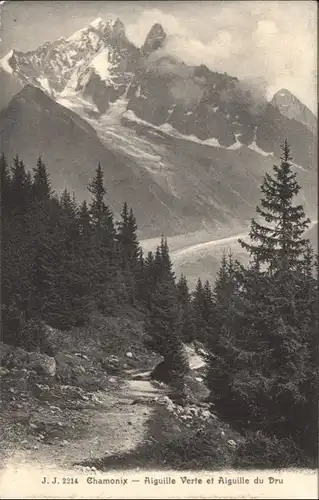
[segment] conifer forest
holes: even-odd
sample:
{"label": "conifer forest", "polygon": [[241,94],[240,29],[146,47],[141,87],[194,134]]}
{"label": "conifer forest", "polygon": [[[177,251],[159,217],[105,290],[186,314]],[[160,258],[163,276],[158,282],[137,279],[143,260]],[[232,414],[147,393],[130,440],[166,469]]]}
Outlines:
{"label": "conifer forest", "polygon": [[[229,252],[224,251],[215,283],[199,278],[193,291],[189,289],[187,276],[175,276],[165,233],[159,241],[156,251],[144,254],[138,238],[138,222],[131,207],[124,201],[120,219],[116,220],[108,204],[108,189],[103,176],[103,166],[98,164],[87,189],[87,200],[79,203],[74,195],[66,189],[59,194],[53,192],[44,156],[40,157],[36,165],[25,165],[23,158],[16,156],[12,162],[3,154],[1,158],[1,237],[2,241],[1,294],[2,342],[12,348],[49,354],[40,325],[46,325],[69,336],[76,329],[87,329],[96,313],[105,318],[124,315],[124,311],[134,311],[141,320],[143,344],[147,352],[162,358],[162,368],[172,383],[179,402],[187,397],[188,362],[183,345],[200,345],[206,365],[204,381],[209,393],[207,399],[222,420],[246,438],[245,444],[237,452],[237,462],[242,464],[249,447],[252,468],[270,454],[270,465],[283,467],[287,464],[313,468],[317,457],[317,404],[318,386],[316,345],[318,337],[318,258],[305,234],[310,224],[303,207],[296,201],[301,187],[292,166],[291,147],[286,140],[281,146],[281,160],[265,176],[260,189],[260,201],[251,220],[249,241],[240,241],[242,248],[249,256],[249,265],[243,265]],[[206,445],[208,457],[214,446],[214,438],[204,430],[192,436],[191,441],[199,440],[202,452]],[[174,454],[179,454],[176,442]],[[165,451],[169,458],[169,445]],[[201,465],[200,456],[195,459]]]}

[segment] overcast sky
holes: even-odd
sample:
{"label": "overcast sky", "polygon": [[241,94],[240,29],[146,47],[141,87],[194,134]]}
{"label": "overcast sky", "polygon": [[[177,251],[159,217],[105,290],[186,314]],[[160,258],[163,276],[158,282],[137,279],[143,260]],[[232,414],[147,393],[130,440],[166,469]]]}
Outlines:
{"label": "overcast sky", "polygon": [[240,78],[261,78],[267,82],[267,92],[269,96],[280,88],[284,87],[290,90],[315,112],[317,107],[316,73],[317,69],[317,6],[315,1],[300,0],[276,1],[194,1],[154,1],[150,2],[138,1],[55,1],[12,1],[8,0],[1,5],[0,56],[4,55],[12,48],[24,51],[31,50],[46,41],[53,41],[60,37],[67,37],[99,16],[106,20],[111,17],[118,17],[125,23],[127,35],[135,44],[141,45],[148,31],[155,22],[161,23],[166,32],[171,35],[167,46],[168,50],[190,64],[206,64],[210,69],[227,73]]}

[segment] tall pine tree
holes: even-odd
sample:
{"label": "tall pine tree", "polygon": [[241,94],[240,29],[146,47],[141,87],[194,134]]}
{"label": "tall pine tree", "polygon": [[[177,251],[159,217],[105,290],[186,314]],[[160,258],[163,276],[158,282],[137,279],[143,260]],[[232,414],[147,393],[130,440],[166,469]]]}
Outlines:
{"label": "tall pine tree", "polygon": [[116,232],[115,231],[113,214],[104,201],[107,191],[104,185],[104,178],[102,168],[99,162],[94,178],[87,188],[93,197],[90,206],[90,210],[92,233],[92,238],[94,253],[94,268],[92,278],[95,290],[94,294],[98,309],[103,312],[109,314],[113,312],[119,300],[115,293],[120,290],[120,284],[118,281],[117,256],[115,241]]}
{"label": "tall pine tree", "polygon": [[190,294],[186,277],[182,274],[177,284],[177,292],[178,302],[180,307],[181,313],[181,337],[185,343],[189,343],[193,342],[195,338],[195,332],[194,317],[191,299],[191,294]]}

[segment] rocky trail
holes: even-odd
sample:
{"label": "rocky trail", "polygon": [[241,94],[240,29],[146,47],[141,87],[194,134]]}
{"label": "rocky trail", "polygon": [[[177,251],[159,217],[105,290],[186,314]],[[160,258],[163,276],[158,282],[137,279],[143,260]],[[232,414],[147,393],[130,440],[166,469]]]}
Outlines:
{"label": "rocky trail", "polygon": [[[101,391],[93,393],[79,410],[74,410],[65,415],[65,411],[57,406],[41,407],[32,416],[31,428],[34,432],[36,444],[33,444],[33,439],[22,440],[18,449],[13,450],[9,460],[11,462],[28,463],[33,462],[62,467],[71,468],[77,463],[94,458],[118,454],[134,449],[143,440],[145,423],[152,413],[153,409],[149,402],[157,396],[163,394],[163,390],[152,386],[151,382],[144,380],[133,380],[128,373],[128,378],[118,387],[109,392]],[[132,405],[133,400],[145,398],[145,404]],[[48,442],[50,434],[55,435],[58,439]],[[77,421],[76,426],[72,421]]]}
{"label": "rocky trail", "polygon": [[[76,393],[74,404],[70,400],[71,387],[65,386],[65,400],[50,401],[29,410],[29,414],[27,409],[11,411],[10,418],[13,433],[18,433],[2,464],[4,474],[7,467],[19,468],[25,466],[41,467],[44,463],[46,469],[76,470],[82,463],[111,456],[116,456],[134,450],[142,443],[147,431],[147,423],[158,407],[157,400],[164,397],[168,391],[166,384],[154,383],[149,380],[150,373],[138,369],[128,370],[120,377],[115,376],[111,378],[112,386],[108,391],[85,392],[79,389]],[[187,349],[191,369],[196,369],[204,365],[203,359],[191,349]],[[4,411],[1,417],[5,417]]]}

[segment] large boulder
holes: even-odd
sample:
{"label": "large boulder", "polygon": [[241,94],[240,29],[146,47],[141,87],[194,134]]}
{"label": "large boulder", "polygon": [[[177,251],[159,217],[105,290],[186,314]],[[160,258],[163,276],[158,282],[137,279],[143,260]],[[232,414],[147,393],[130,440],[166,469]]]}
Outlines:
{"label": "large boulder", "polygon": [[0,362],[3,367],[10,369],[16,369],[24,367],[28,359],[28,352],[23,349],[19,347],[8,345],[0,342]]}
{"label": "large boulder", "polygon": [[55,359],[45,354],[41,354],[36,352],[32,352],[28,354],[28,358],[27,369],[33,370],[40,374],[43,374],[47,376],[54,377],[56,373],[56,363]]}
{"label": "large boulder", "polygon": [[158,363],[152,371],[150,376],[152,380],[154,380],[168,384],[169,384],[173,381],[172,378],[172,372],[165,361],[160,361],[162,362]]}

